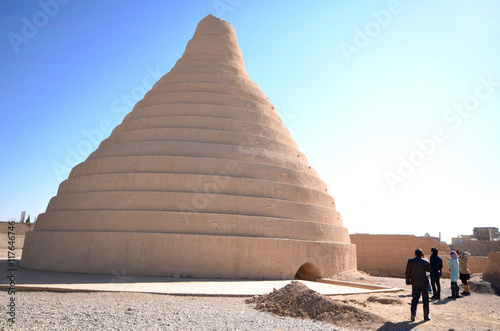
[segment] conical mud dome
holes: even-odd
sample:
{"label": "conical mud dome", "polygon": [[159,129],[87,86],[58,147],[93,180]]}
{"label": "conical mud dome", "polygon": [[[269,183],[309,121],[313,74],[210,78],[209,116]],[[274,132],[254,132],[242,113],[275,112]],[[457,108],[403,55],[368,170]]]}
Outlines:
{"label": "conical mud dome", "polygon": [[56,197],[52,198],[45,213],[39,216],[34,232],[27,234],[21,263],[24,267],[47,270],[91,273],[170,276],[186,274],[191,277],[226,278],[263,278],[272,279],[325,277],[356,268],[355,249],[324,183],[308,163],[262,91],[247,75],[234,31],[229,24],[210,15],[200,22],[182,57],[168,74],[162,77],[86,161],[74,167],[68,179],[61,183]]}

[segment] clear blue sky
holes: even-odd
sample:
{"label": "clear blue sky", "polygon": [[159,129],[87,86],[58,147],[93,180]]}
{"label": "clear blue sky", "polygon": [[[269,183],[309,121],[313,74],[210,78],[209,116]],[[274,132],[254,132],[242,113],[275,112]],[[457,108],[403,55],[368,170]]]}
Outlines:
{"label": "clear blue sky", "polygon": [[1,121],[0,142],[0,220],[18,219],[23,209],[32,217],[43,212],[72,167],[86,158],[111,131],[158,78],[169,71],[181,56],[199,21],[210,13],[231,23],[235,29],[248,73],[274,104],[295,141],[328,186],[350,233],[429,234],[437,236],[440,231],[446,241],[458,234],[471,234],[474,226],[500,226],[498,208],[500,204],[500,1],[445,1],[251,1],[247,0],[193,1],[138,1],[100,2],[61,0],[21,1],[6,0],[0,3],[0,117]]}

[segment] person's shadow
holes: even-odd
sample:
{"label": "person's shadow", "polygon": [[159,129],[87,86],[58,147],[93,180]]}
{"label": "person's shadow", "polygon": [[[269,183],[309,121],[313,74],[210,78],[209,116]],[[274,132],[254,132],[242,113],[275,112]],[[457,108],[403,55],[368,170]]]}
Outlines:
{"label": "person's shadow", "polygon": [[440,300],[431,301],[430,304],[433,305],[441,305],[449,303],[451,301],[461,300],[459,299],[462,297],[456,298],[458,299],[454,299],[446,297]]}
{"label": "person's shadow", "polygon": [[[406,321],[395,323],[391,322],[387,322],[379,328],[378,327],[377,331],[392,330],[413,330],[411,329],[417,328],[422,324],[426,322],[422,320],[417,322]],[[450,301],[452,299],[442,299],[444,300],[434,301],[430,301],[430,304],[444,304]],[[411,294],[403,294],[398,296],[401,298],[406,298],[411,297]],[[421,300],[418,304],[422,304]],[[408,303],[409,306],[412,303]]]}
{"label": "person's shadow", "polygon": [[378,327],[377,331],[392,330],[402,330],[400,331],[407,330],[411,330],[415,328],[417,328],[422,324],[426,322],[424,321],[413,322],[409,321],[405,321],[403,322],[395,323],[391,322],[387,322],[379,328]]}

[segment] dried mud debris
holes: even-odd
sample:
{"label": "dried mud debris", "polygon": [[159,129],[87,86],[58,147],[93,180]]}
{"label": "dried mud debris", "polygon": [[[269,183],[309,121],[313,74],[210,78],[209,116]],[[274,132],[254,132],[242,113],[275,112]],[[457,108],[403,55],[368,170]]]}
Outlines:
{"label": "dried mud debris", "polygon": [[404,301],[400,299],[391,298],[387,297],[383,297],[371,296],[367,298],[368,303],[369,302],[376,302],[387,305],[388,304],[404,305]]}
{"label": "dried mud debris", "polygon": [[338,326],[368,329],[376,325],[380,326],[387,322],[382,317],[342,303],[334,301],[310,289],[302,283],[293,280],[290,284],[278,290],[274,289],[271,293],[265,295],[257,296],[245,301],[249,304],[255,304],[255,309],[270,312],[282,316],[287,316],[307,319],[307,318],[318,321],[327,322]]}

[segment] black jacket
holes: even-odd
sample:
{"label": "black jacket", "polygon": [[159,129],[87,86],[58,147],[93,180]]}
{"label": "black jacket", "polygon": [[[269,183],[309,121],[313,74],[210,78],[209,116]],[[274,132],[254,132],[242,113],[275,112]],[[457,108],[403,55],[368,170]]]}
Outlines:
{"label": "black jacket", "polygon": [[430,274],[431,277],[441,277],[443,265],[442,258],[436,254],[432,254],[430,257],[430,265],[431,269]]}
{"label": "black jacket", "polygon": [[407,264],[406,271],[406,284],[416,286],[428,286],[429,282],[425,272],[431,272],[430,263],[420,257],[416,257],[412,259],[409,259]]}

